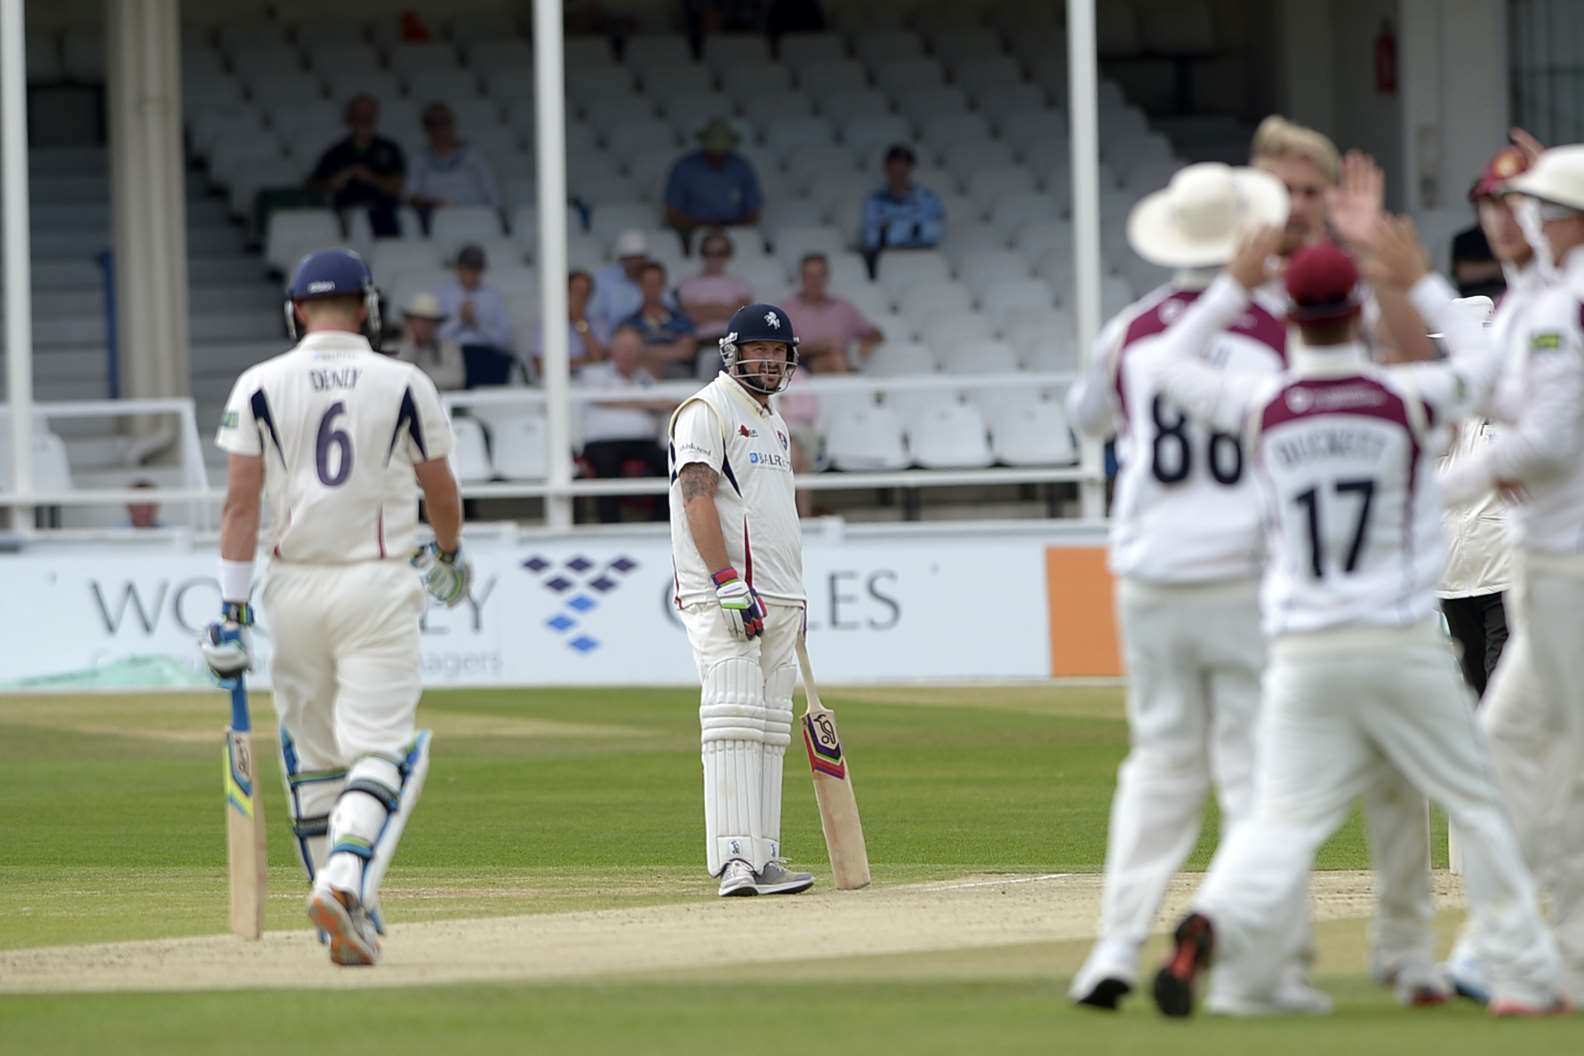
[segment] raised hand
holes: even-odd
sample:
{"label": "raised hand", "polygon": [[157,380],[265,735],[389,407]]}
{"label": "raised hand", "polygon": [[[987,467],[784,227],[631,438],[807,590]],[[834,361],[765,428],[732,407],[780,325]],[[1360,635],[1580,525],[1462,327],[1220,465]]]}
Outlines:
{"label": "raised hand", "polygon": [[1336,234],[1351,247],[1357,247],[1369,238],[1376,221],[1383,213],[1385,186],[1384,172],[1372,157],[1354,149],[1342,159],[1340,183],[1327,191],[1326,198],[1329,222]]}
{"label": "raised hand", "polygon": [[1407,290],[1430,272],[1429,258],[1418,238],[1414,224],[1410,218],[1385,215],[1378,218],[1367,238],[1361,245],[1363,270],[1366,277],[1376,288]]}
{"label": "raised hand", "polygon": [[1227,266],[1228,273],[1250,293],[1264,284],[1272,274],[1272,260],[1276,255],[1284,236],[1284,229],[1280,226],[1269,226],[1255,229],[1247,235]]}
{"label": "raised hand", "polygon": [[1545,150],[1545,146],[1527,131],[1521,128],[1515,127],[1509,130],[1509,141],[1523,153],[1528,163],[1532,165]]}

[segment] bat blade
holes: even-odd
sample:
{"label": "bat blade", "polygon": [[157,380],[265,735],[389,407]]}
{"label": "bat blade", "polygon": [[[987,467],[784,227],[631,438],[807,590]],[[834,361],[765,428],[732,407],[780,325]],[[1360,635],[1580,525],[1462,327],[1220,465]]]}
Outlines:
{"label": "bat blade", "polygon": [[231,932],[244,938],[257,939],[262,936],[266,888],[266,841],[262,800],[258,786],[245,686],[239,678],[232,690],[232,720],[225,737],[224,780],[229,882],[229,919]]}
{"label": "bat blade", "polygon": [[853,788],[851,769],[843,748],[834,712],[820,704],[804,645],[800,640],[798,649],[803,671],[807,702],[802,725],[822,827],[837,889],[845,890],[861,889],[872,882],[864,834]]}

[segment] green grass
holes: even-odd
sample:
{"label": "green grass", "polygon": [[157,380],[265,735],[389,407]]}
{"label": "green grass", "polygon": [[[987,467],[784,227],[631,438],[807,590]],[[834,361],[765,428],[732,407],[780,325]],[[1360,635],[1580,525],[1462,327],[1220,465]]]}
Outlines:
{"label": "green grass", "polygon": [[[1258,1044],[1296,1053],[1361,1048],[1390,1025],[1396,1051],[1472,1052],[1490,1047],[1487,1022],[1463,1010],[1437,1019],[1403,1014],[1354,973],[1336,981],[1343,1014],[1319,1024],[1202,1023],[1173,1035],[1143,1007],[1110,1021],[1073,1012],[1059,996],[1083,946],[1052,943],[1026,950],[957,955],[951,964],[919,955],[872,959],[873,978],[821,986],[832,965],[816,961],[777,983],[764,975],[583,984],[462,986],[280,995],[233,993],[0,997],[0,1051],[100,1051],[107,1036],[126,1052],[280,1051],[340,1020],[369,1025],[336,1038],[336,1051],[430,1052],[438,1042],[551,1051],[692,1052],[736,1036],[754,1047],[855,1039],[913,1052],[1050,1052],[1058,1039],[1075,1052],[1135,1051],[1173,1036],[1175,1052],[1221,1052]],[[685,902],[712,896],[703,873],[695,692],[554,690],[429,693],[419,715],[436,733],[430,781],[387,884],[386,912],[398,922]],[[219,788],[224,699],[215,695],[0,699],[0,949],[223,932],[225,925],[223,814]],[[878,883],[896,883],[990,872],[1086,872],[1100,869],[1113,774],[1127,747],[1118,690],[1105,688],[909,689],[829,691],[850,748]],[[270,928],[302,927],[302,879],[284,831],[285,806],[273,754],[260,752],[271,842]],[[799,761],[789,758],[783,844],[799,863],[824,871],[824,845]],[[1363,836],[1356,818],[1322,852],[1322,868],[1364,868]],[[1561,1025],[1523,1024],[1529,1052],[1545,1052]],[[1214,841],[1213,808],[1190,866],[1203,867]],[[271,727],[267,696],[255,699],[255,725]],[[1363,955],[1335,963],[1356,974]],[[1357,947],[1355,924],[1336,932]]]}

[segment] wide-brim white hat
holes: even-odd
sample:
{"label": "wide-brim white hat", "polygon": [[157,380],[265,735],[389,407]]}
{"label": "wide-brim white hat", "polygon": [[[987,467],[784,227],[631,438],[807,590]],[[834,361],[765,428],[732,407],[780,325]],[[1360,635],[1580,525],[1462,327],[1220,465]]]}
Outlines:
{"label": "wide-brim white hat", "polygon": [[1186,166],[1174,175],[1166,188],[1148,195],[1133,208],[1127,222],[1127,240],[1135,252],[1152,263],[1172,268],[1216,266],[1230,261],[1242,239],[1254,228],[1285,224],[1289,207],[1287,191],[1279,179],[1261,170],[1218,163],[1203,163]]}
{"label": "wide-brim white hat", "polygon": [[1584,145],[1571,145],[1548,149],[1524,172],[1503,184],[1499,190],[1503,193],[1514,193],[1584,211]]}

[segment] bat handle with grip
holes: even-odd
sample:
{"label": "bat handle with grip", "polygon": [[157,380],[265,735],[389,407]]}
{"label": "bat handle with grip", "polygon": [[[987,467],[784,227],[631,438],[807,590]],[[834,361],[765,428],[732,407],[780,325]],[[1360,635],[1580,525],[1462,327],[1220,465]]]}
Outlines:
{"label": "bat handle with grip", "polygon": [[809,707],[817,709],[822,708],[818,693],[813,676],[805,639],[804,635],[799,635],[797,640],[796,649],[807,701]]}
{"label": "bat handle with grip", "polygon": [[251,730],[247,694],[243,675],[239,674],[225,681],[231,691],[231,728],[238,733],[247,733]]}

